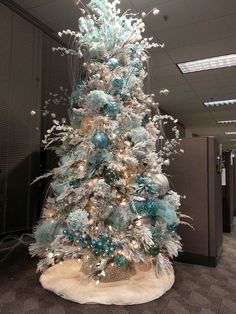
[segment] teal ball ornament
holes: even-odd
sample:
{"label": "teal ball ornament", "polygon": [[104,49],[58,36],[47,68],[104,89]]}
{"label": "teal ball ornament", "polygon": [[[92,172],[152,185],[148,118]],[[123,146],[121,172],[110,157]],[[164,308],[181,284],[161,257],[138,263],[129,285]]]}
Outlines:
{"label": "teal ball ornament", "polygon": [[86,241],[85,237],[82,237],[82,235],[79,239],[80,243],[85,243]]}
{"label": "teal ball ornament", "polygon": [[80,184],[80,180],[74,180],[69,182],[69,186],[75,188],[79,186]]}
{"label": "teal ball ornament", "polygon": [[96,249],[98,250],[94,250],[93,252],[94,256],[99,257],[100,255],[100,250]]}
{"label": "teal ball ornament", "polygon": [[113,88],[117,89],[121,89],[123,87],[124,83],[124,82],[123,78],[119,77],[117,77],[113,80],[112,84]]}
{"label": "teal ball ornament", "polygon": [[176,230],[176,226],[177,228],[176,224],[171,224],[167,225],[167,227],[168,231],[173,232],[177,231]]}
{"label": "teal ball ornament", "polygon": [[115,251],[115,247],[114,246],[110,246],[107,251],[108,251],[108,254],[113,254]]}
{"label": "teal ball ornament", "polygon": [[87,243],[83,243],[81,247],[84,249],[88,248],[87,247]]}
{"label": "teal ball ornament", "polygon": [[121,255],[119,255],[115,257],[115,262],[118,267],[125,267],[127,265],[128,261],[125,256]]}
{"label": "teal ball ornament", "polygon": [[71,234],[67,236],[67,238],[69,241],[73,241],[74,239],[73,234],[72,236]]}
{"label": "teal ball ornament", "polygon": [[64,235],[68,235],[68,230],[66,229],[64,229],[63,232]]}
{"label": "teal ball ornament", "polygon": [[109,102],[111,103],[107,103],[104,107],[103,112],[104,110],[104,115],[113,119],[115,119],[117,115],[120,111],[118,104],[115,102]]}
{"label": "teal ball ornament", "polygon": [[98,249],[102,249],[104,245],[103,241],[99,240],[99,242],[98,240],[96,245]]}
{"label": "teal ball ornament", "polygon": [[108,136],[105,132],[96,132],[93,136],[91,140],[93,144],[94,144],[96,148],[103,149],[107,147],[109,145],[110,141],[109,137]]}
{"label": "teal ball ornament", "polygon": [[115,58],[110,58],[107,63],[107,64],[111,70],[112,70],[116,69],[119,65],[119,61]]}
{"label": "teal ball ornament", "polygon": [[94,247],[96,247],[97,243],[95,240],[92,240],[91,242],[91,246]]}

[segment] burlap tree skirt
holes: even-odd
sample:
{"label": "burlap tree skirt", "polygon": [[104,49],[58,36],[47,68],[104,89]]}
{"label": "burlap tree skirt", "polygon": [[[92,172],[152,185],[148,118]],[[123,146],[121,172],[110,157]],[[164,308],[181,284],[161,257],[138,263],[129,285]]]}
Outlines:
{"label": "burlap tree skirt", "polygon": [[160,297],[172,287],[175,278],[174,271],[170,274],[165,273],[160,277],[157,278],[152,268],[147,271],[137,270],[136,273],[127,280],[123,280],[96,284],[94,280],[89,280],[87,275],[83,272],[81,272],[81,264],[76,260],[68,260],[61,264],[57,264],[49,269],[41,275],[40,280],[43,287],[68,300],[83,304],[85,303],[89,303],[124,305],[140,304],[149,302]]}

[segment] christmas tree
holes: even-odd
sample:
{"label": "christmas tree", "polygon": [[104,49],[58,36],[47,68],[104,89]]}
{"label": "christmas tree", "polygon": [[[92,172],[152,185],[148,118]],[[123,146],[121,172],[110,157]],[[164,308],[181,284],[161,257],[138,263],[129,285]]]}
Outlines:
{"label": "christmas tree", "polygon": [[81,262],[81,270],[93,281],[102,284],[103,282],[128,279],[138,270],[152,269],[158,278],[164,272],[173,272],[170,258],[177,255],[181,247],[180,238],[175,231],[183,216],[178,210],[180,206],[180,196],[170,189],[168,180],[163,171],[163,166],[168,164],[170,155],[177,152],[176,147],[179,141],[178,127],[173,127],[173,139],[168,140],[165,136],[162,126],[169,120],[176,124],[177,120],[168,115],[161,115],[153,95],[145,94],[143,90],[145,79],[148,75],[149,49],[164,46],[152,42],[153,38],[142,38],[146,27],[143,21],[150,14],[157,14],[158,10],[154,9],[147,14],[143,12],[140,16],[126,12],[123,15],[117,7],[118,0],[111,3],[107,0],[92,0],[85,5],[82,1],[77,3],[80,7],[83,17],[79,18],[78,31],[63,31],[59,36],[70,35],[70,48],[56,48],[55,50],[70,56],[71,60],[74,86],[68,102],[69,126],[54,119],[52,128],[48,130],[44,140],[45,148],[54,150],[59,157],[59,166],[45,175],[52,178],[51,191],[44,203],[42,217],[34,233],[35,241],[30,248],[30,254],[39,256],[38,271],[43,272],[57,264],[62,264],[71,259]]}

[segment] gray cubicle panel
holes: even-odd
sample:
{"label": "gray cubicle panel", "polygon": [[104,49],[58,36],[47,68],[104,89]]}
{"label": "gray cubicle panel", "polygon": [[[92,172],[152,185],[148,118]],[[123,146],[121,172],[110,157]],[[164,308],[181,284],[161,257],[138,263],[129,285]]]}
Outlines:
{"label": "gray cubicle panel", "polygon": [[178,260],[180,261],[193,263],[211,266],[215,266],[220,255],[222,244],[222,205],[221,182],[221,176],[217,171],[217,166],[218,144],[214,137],[206,137],[202,138],[190,138],[183,139],[180,146],[186,152],[180,155],[176,155],[167,171],[170,176],[170,181],[173,189],[182,195],[186,195],[186,199],[182,199],[181,211],[193,218],[192,224],[195,230],[183,225],[178,226],[178,233],[181,235],[183,244],[183,252],[179,255]]}
{"label": "gray cubicle panel", "polygon": [[236,216],[236,159],[234,156],[233,165],[234,181],[234,216]]}
{"label": "gray cubicle panel", "polygon": [[231,232],[232,228],[233,219],[235,206],[235,164],[233,156],[234,155],[230,152],[224,152],[223,155],[225,167],[226,175],[226,184],[223,188],[222,186],[223,192],[223,231],[226,232]]}

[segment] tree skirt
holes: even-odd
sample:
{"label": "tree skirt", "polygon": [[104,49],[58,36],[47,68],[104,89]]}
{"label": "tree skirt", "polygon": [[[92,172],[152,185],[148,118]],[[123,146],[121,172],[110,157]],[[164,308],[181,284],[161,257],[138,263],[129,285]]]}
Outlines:
{"label": "tree skirt", "polygon": [[43,287],[68,300],[83,304],[87,303],[92,304],[96,303],[101,304],[129,305],[146,303],[158,298],[170,289],[174,283],[175,278],[174,271],[171,273],[166,273],[157,278],[152,268],[147,271],[142,271],[138,270],[130,279],[106,283],[100,283],[97,285],[94,280],[89,280],[86,274],[80,271],[81,267],[81,263],[74,259],[72,259],[51,267],[41,275],[40,280]]}

